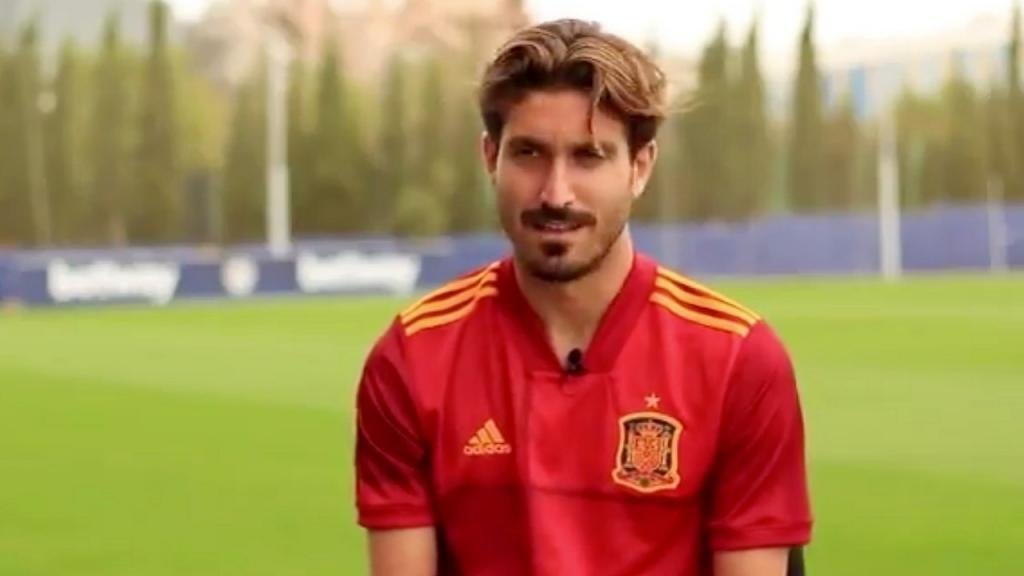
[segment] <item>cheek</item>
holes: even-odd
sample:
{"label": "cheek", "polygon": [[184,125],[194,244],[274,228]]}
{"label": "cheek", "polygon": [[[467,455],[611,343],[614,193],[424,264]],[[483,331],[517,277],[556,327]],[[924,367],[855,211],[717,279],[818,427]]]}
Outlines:
{"label": "cheek", "polygon": [[616,218],[624,212],[628,213],[635,198],[633,191],[633,183],[628,173],[617,171],[608,173],[599,178],[590,178],[586,184],[579,187],[578,196],[583,203],[602,216]]}
{"label": "cheek", "polygon": [[499,206],[503,208],[512,208],[529,204],[533,198],[535,189],[529,175],[513,169],[500,169],[495,172],[494,185],[498,199]]}
{"label": "cheek", "polygon": [[521,212],[526,208],[527,202],[523,197],[520,186],[509,179],[507,175],[503,176],[499,174],[495,174],[494,188],[499,216],[506,231],[512,232]]}

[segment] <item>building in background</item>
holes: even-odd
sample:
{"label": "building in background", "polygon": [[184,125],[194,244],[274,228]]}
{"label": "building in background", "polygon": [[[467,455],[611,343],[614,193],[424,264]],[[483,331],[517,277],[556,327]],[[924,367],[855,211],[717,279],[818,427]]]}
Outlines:
{"label": "building in background", "polygon": [[[960,28],[929,36],[863,41],[848,41],[822,51],[821,66],[824,98],[828,107],[834,106],[849,96],[858,119],[869,120],[890,109],[891,104],[907,89],[926,95],[938,93],[955,70],[984,93],[991,85],[1006,82],[1010,23],[1007,15],[981,15]],[[790,114],[789,97],[792,87],[791,70],[772,75],[769,84],[769,105],[773,117],[786,118]]]}
{"label": "building in background", "polygon": [[327,0],[222,0],[211,7],[203,18],[193,25],[188,35],[189,46],[197,55],[196,61],[220,84],[235,86],[251,72],[260,60],[266,34],[266,23],[272,19],[285,23],[292,32],[292,41],[299,57],[314,62],[323,53],[324,41],[337,40],[348,76],[359,82],[372,82],[379,77],[392,53],[397,49],[412,53],[437,49],[465,50],[472,49],[485,57],[512,31],[530,22],[521,0],[408,0],[404,1],[366,0],[332,3]]}

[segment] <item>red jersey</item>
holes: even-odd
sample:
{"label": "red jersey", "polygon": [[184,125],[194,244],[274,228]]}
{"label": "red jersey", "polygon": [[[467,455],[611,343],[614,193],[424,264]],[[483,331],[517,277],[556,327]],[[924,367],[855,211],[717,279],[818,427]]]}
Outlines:
{"label": "red jersey", "polygon": [[543,324],[520,292],[511,260],[496,263],[430,293],[399,316],[369,355],[358,393],[356,462],[359,523],[369,529],[434,526],[438,534],[440,574],[490,575],[652,575],[695,576],[709,574],[712,551],[803,545],[810,540],[811,520],[805,470],[803,421],[793,371],[786,351],[769,326],[750,310],[658,265],[639,253],[623,286],[605,314],[589,347],[568,370],[550,348]]}

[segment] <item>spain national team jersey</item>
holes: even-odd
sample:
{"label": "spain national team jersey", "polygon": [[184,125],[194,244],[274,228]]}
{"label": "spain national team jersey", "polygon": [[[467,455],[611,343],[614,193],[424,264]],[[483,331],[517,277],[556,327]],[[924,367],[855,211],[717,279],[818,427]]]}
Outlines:
{"label": "spain national team jersey", "polygon": [[437,528],[441,574],[490,575],[647,575],[698,576],[710,574],[710,555],[715,551],[803,545],[809,541],[812,522],[806,481],[803,422],[793,370],[786,351],[769,326],[754,312],[637,254],[625,284],[604,315],[591,343],[571,369],[551,351],[544,327],[519,290],[511,260],[499,262],[457,280],[424,297],[401,314],[370,353],[358,392],[357,501],[360,525],[372,529],[433,526]]}

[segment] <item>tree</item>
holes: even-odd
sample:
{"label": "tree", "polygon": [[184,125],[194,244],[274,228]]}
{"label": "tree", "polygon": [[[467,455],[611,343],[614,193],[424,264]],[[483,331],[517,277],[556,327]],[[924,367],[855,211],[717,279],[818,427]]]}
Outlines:
{"label": "tree", "polygon": [[1018,161],[1015,156],[1016,145],[1012,119],[1013,115],[1009,87],[991,86],[988,94],[982,104],[987,142],[989,178],[997,178],[1001,182],[1005,196],[1011,197],[1015,194]]}
{"label": "tree", "polygon": [[741,56],[739,76],[735,90],[735,128],[729,148],[729,155],[733,171],[735,204],[730,215],[737,218],[746,218],[756,215],[766,208],[771,189],[772,151],[766,108],[764,81],[760,72],[758,30],[756,22],[751,25]]}
{"label": "tree", "polygon": [[448,215],[446,211],[451,197],[451,167],[446,161],[445,154],[446,130],[446,112],[443,69],[438,57],[435,53],[425,61],[421,71],[421,83],[418,95],[421,99],[420,116],[414,134],[416,146],[414,159],[413,180],[403,187],[396,206],[395,229],[398,234],[409,236],[430,236],[442,233],[448,227]]}
{"label": "tree", "polygon": [[791,119],[789,151],[789,188],[791,208],[800,211],[815,211],[825,207],[822,196],[823,184],[823,138],[822,97],[813,39],[814,29],[814,9],[809,5],[800,42],[798,73],[795,86]]}
{"label": "tree", "polygon": [[7,201],[4,210],[7,241],[27,246],[49,244],[53,238],[45,176],[45,145],[43,137],[43,115],[41,104],[47,103],[42,91],[39,55],[38,24],[30,20],[20,31],[16,50],[9,60],[5,77],[6,92],[4,99],[9,107],[4,159],[9,164],[7,170]]}
{"label": "tree", "polygon": [[180,127],[173,68],[168,40],[168,8],[162,0],[153,0],[150,4],[150,47],[145,67],[141,92],[140,139],[137,154],[137,187],[133,195],[132,230],[133,239],[148,242],[167,242],[181,238],[182,215],[179,134]]}
{"label": "tree", "polygon": [[483,125],[469,80],[472,76],[473,67],[470,62],[466,62],[458,69],[464,81],[454,83],[453,105],[449,107],[452,114],[449,121],[450,143],[446,148],[448,155],[447,161],[451,176],[451,186],[448,211],[450,231],[454,233],[468,233],[494,229],[496,216],[483,162],[480,155],[480,141],[483,130]]}
{"label": "tree", "polygon": [[127,240],[127,213],[129,178],[127,167],[131,134],[130,126],[129,57],[121,43],[119,19],[115,13],[110,13],[105,24],[103,43],[95,74],[92,122],[89,141],[93,197],[99,199],[100,225],[100,236],[112,245],[124,245]]}
{"label": "tree", "polygon": [[638,222],[653,223],[677,221],[679,215],[679,198],[684,195],[685,187],[680,176],[680,147],[676,142],[678,133],[681,132],[679,115],[669,113],[659,131],[659,135],[657,139],[658,157],[645,191],[633,206],[632,218]]}
{"label": "tree", "polygon": [[184,181],[182,188],[182,208],[185,227],[183,239],[190,243],[215,243],[221,240],[220,226],[222,222],[216,179],[225,163],[228,134],[231,124],[231,98],[218,89],[206,78],[196,71],[194,57],[177,48],[173,53],[176,104],[180,121],[180,174]]}
{"label": "tree", "polygon": [[[686,108],[685,102],[672,103],[657,136],[658,157],[649,181],[643,194],[633,206],[632,218],[639,222],[651,223],[676,221],[679,216],[679,198],[685,195],[685,185],[682,176],[682,151],[678,141],[681,130],[681,116],[679,111]],[[660,45],[652,44],[647,50],[651,57],[657,59],[661,53]]]}
{"label": "tree", "polygon": [[0,44],[0,246],[14,244],[17,234],[18,216],[16,203],[15,169],[19,152],[15,145],[15,137],[17,133],[17,99],[18,85],[15,72],[14,58]]}
{"label": "tree", "polygon": [[412,162],[409,133],[410,129],[409,114],[409,96],[405,79],[409,74],[409,67],[400,54],[396,54],[389,64],[380,99],[383,108],[376,163],[379,173],[380,188],[374,196],[372,209],[375,223],[382,229],[390,231],[394,228],[394,217],[398,201],[407,187],[413,183]]}
{"label": "tree", "polygon": [[361,138],[353,111],[353,103],[340,71],[340,59],[336,42],[328,40],[320,74],[317,103],[317,119],[312,137],[313,145],[309,204],[303,214],[304,232],[318,234],[352,233],[363,230],[367,225],[366,198],[364,191],[365,161]]}
{"label": "tree", "polygon": [[869,210],[876,207],[879,194],[879,169],[880,135],[876,124],[858,124],[859,151],[855,177],[854,192],[855,208]]}
{"label": "tree", "polygon": [[301,59],[296,59],[289,67],[287,152],[288,156],[289,188],[292,208],[291,213],[293,229],[300,233],[307,231],[311,220],[310,209],[313,205],[310,196],[311,159],[314,152],[311,146],[311,113],[309,79],[304,63]]}
{"label": "tree", "polygon": [[1020,3],[1016,3],[1013,10],[1011,38],[1008,50],[1008,80],[1006,121],[1008,128],[1005,143],[1006,147],[1003,156],[1007,160],[1004,168],[1006,184],[1006,198],[1016,201],[1024,201],[1024,128],[1024,88],[1021,77],[1021,40],[1022,28]]}
{"label": "tree", "polygon": [[945,127],[944,200],[959,202],[984,201],[987,195],[987,162],[986,139],[983,120],[974,87],[964,77],[957,67],[944,88],[942,96],[945,119]]}
{"label": "tree", "polygon": [[261,74],[242,85],[238,90],[228,143],[223,179],[223,235],[225,240],[233,242],[255,241],[264,237],[264,215],[266,191],[266,116],[264,112],[265,97],[264,82]]}
{"label": "tree", "polygon": [[829,117],[824,136],[824,163],[828,184],[823,189],[822,207],[843,211],[857,208],[859,201],[857,188],[858,178],[858,167],[861,149],[861,142],[858,123],[852,102],[847,94]]}
{"label": "tree", "polygon": [[85,117],[82,59],[73,40],[67,40],[61,50],[56,77],[53,83],[54,109],[47,119],[46,141],[47,145],[47,170],[52,208],[55,241],[66,244],[97,241],[90,232],[93,215],[93,204],[87,190],[87,168],[83,160],[85,155]]}
{"label": "tree", "polygon": [[932,102],[908,90],[897,99],[895,111],[896,125],[896,141],[900,200],[905,207],[912,208],[924,205],[929,198],[923,182],[926,152],[934,154],[939,137],[936,131],[941,119],[937,106]]}
{"label": "tree", "polygon": [[732,178],[733,167],[729,163],[731,120],[729,97],[730,93],[727,73],[728,51],[724,22],[715,36],[704,49],[699,67],[695,107],[683,117],[683,142],[686,171],[693,194],[688,198],[685,213],[690,219],[703,220],[715,218],[733,218],[739,210]]}

